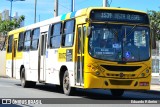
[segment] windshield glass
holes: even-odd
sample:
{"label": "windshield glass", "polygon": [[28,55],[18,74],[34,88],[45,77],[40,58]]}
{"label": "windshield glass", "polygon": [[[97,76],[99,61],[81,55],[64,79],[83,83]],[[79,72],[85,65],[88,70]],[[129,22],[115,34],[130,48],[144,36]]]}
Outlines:
{"label": "windshield glass", "polygon": [[149,29],[148,27],[132,26],[123,25],[107,24],[92,24],[91,27],[92,27],[92,31],[90,36],[89,39],[89,54],[93,57],[99,59],[113,61],[123,61],[128,62],[139,61],[143,61],[149,59],[150,55],[149,36]]}

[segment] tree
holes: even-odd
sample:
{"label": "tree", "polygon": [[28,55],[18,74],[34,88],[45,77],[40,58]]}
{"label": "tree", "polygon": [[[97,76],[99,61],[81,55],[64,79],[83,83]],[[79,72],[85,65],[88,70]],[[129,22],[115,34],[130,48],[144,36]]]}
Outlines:
{"label": "tree", "polygon": [[0,36],[4,36],[5,38],[5,42],[4,40],[3,46],[3,48],[5,44],[7,39],[7,33],[10,31],[20,27],[21,22],[25,20],[25,15],[24,17],[23,15],[18,18],[19,19],[14,18],[10,21],[11,20],[2,20],[1,16],[0,19]]}
{"label": "tree", "polygon": [[150,19],[151,29],[152,36],[155,36],[156,40],[160,40],[160,11],[148,10],[148,12],[147,12],[149,16]]}
{"label": "tree", "polygon": [[25,16],[24,17],[23,15],[18,18],[19,19],[14,18],[14,19],[10,21],[11,20],[6,20],[2,21],[0,18],[0,34],[1,32],[3,36],[7,36],[7,33],[10,31],[20,27],[20,24],[23,20],[24,22]]}

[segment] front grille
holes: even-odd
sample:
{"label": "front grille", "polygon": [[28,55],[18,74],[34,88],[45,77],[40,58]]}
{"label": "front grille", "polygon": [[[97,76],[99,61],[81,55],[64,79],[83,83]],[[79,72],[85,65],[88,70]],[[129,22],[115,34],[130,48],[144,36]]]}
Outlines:
{"label": "front grille", "polygon": [[107,65],[101,65],[102,67],[110,71],[123,71],[128,72],[135,71],[140,68],[142,67],[140,66],[121,66]]}
{"label": "front grille", "polygon": [[123,77],[120,77],[120,74],[118,74],[106,73],[106,76],[111,77],[124,78],[135,78],[136,75],[134,74],[123,74]]}
{"label": "front grille", "polygon": [[113,85],[131,85],[132,81],[133,80],[110,80],[110,83]]}

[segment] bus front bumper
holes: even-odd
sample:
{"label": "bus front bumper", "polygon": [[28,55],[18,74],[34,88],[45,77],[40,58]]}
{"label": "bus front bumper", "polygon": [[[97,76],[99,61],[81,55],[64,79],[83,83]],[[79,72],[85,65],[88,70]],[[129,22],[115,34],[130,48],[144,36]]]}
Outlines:
{"label": "bus front bumper", "polygon": [[91,73],[85,73],[85,77],[84,88],[90,88],[105,89],[119,89],[134,90],[150,90],[150,84],[151,76],[150,76],[143,78],[126,79],[120,78],[114,78],[98,77],[96,76]]}

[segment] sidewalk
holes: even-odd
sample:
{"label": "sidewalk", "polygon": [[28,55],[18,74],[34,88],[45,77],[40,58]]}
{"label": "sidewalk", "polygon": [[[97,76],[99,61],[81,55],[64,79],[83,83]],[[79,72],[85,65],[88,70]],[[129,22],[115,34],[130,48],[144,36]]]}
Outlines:
{"label": "sidewalk", "polygon": [[152,76],[151,85],[150,91],[151,90],[156,91],[160,91],[160,85],[159,76],[155,77],[157,76]]}
{"label": "sidewalk", "polygon": [[160,84],[158,85],[151,85],[151,86],[150,90],[159,91],[160,91]]}

